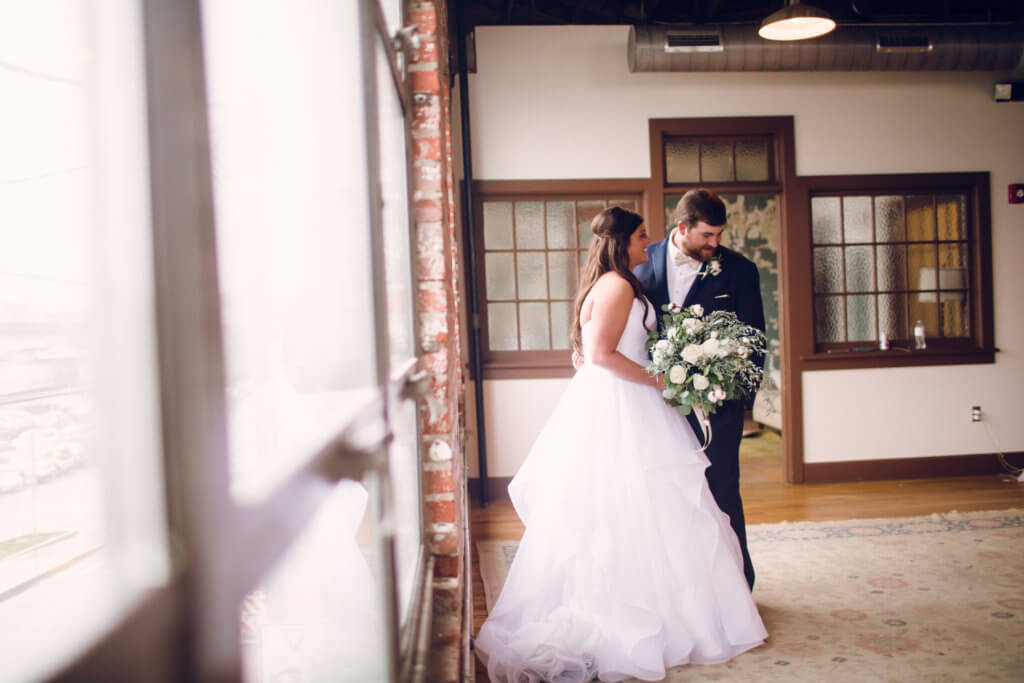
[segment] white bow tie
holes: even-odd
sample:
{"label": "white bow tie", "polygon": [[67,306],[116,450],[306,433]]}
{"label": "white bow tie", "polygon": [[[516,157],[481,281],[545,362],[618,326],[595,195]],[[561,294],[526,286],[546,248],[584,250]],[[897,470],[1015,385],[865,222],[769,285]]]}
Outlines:
{"label": "white bow tie", "polygon": [[681,250],[676,250],[673,254],[673,261],[678,266],[686,264],[699,271],[703,263],[697,259],[691,257]]}

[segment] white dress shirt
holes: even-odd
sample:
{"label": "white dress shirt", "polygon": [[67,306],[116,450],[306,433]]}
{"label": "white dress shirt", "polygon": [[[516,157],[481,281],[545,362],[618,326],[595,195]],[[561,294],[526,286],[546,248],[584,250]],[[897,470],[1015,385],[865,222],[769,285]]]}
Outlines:
{"label": "white dress shirt", "polygon": [[[701,266],[700,262],[687,256],[677,248],[674,242],[674,236],[679,228],[673,228],[668,237],[668,247],[666,251],[666,272],[669,301],[673,304],[681,306],[698,275]],[[682,254],[687,259],[684,263],[676,265],[676,254]]]}

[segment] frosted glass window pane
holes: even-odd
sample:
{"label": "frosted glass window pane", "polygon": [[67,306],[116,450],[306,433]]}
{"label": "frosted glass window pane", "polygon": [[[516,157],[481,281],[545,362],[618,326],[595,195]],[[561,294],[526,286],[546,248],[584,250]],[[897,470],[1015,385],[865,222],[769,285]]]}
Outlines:
{"label": "frosted glass window pane", "polygon": [[550,303],[551,325],[552,349],[570,349],[570,328],[572,316],[573,302],[556,302]]}
{"label": "frosted glass window pane", "polygon": [[579,257],[578,264],[579,262],[579,273],[581,279],[588,259],[588,252],[584,251],[581,251],[578,253]]}
{"label": "frosted glass window pane", "polygon": [[936,255],[936,248],[934,244],[925,245],[908,245],[908,254],[910,282],[910,288],[925,290],[937,288]]}
{"label": "frosted glass window pane", "polygon": [[875,201],[875,215],[876,239],[880,242],[904,241],[906,236],[905,227],[904,205],[903,196],[876,196]]}
{"label": "frosted glass window pane", "polygon": [[820,247],[813,250],[814,281],[814,293],[820,293],[839,292],[843,291],[842,264],[842,252],[840,247]]}
{"label": "frosted glass window pane", "polygon": [[629,200],[624,199],[620,200],[608,200],[608,207],[616,206],[635,212],[637,211],[636,202],[635,200]]}
{"label": "frosted glass window pane", "polygon": [[548,252],[548,261],[549,287],[550,297],[556,299],[567,299],[574,296],[577,280],[575,269],[575,251]]}
{"label": "frosted glass window pane", "polygon": [[970,337],[970,331],[967,298],[961,294],[958,299],[950,296],[954,293],[947,293],[943,295],[941,312],[942,318],[942,333],[944,337]]}
{"label": "frosted glass window pane", "polygon": [[939,288],[943,290],[964,290],[968,288],[967,273],[967,248],[965,244],[938,244],[939,268],[938,272]]}
{"label": "frosted glass window pane", "polygon": [[543,202],[515,202],[515,236],[517,249],[545,249],[544,220]]}
{"label": "frosted glass window pane", "polygon": [[556,249],[567,248],[574,246],[573,241],[574,224],[573,217],[573,201],[560,201],[558,202],[546,202],[546,209],[547,244],[548,248]]}
{"label": "frosted glass window pane", "polygon": [[812,236],[814,244],[838,244],[841,240],[840,197],[812,197],[811,202]]}
{"label": "frosted glass window pane", "polygon": [[403,622],[409,619],[415,585],[415,576],[422,540],[421,531],[423,526],[420,484],[423,477],[419,451],[418,409],[416,402],[407,400],[393,405],[389,416],[395,436],[389,449],[389,468],[394,514],[400,612]]}
{"label": "frosted glass window pane", "polygon": [[870,341],[876,339],[874,297],[869,295],[847,296],[847,329],[848,341]]}
{"label": "frosted glass window pane", "polygon": [[547,293],[546,283],[547,277],[544,252],[518,252],[517,257],[518,285],[518,299],[547,299]]}
{"label": "frosted glass window pane", "polygon": [[577,226],[578,232],[578,246],[585,249],[588,248],[593,237],[591,229],[591,222],[604,208],[604,203],[600,201],[580,201],[576,203]]}
{"label": "frosted glass window pane", "polygon": [[910,338],[910,327],[907,321],[907,296],[903,294],[883,294],[878,296],[879,330],[879,334],[886,333],[890,339],[899,340],[905,340]]}
{"label": "frosted glass window pane", "polygon": [[843,197],[843,203],[844,241],[848,243],[869,242],[873,241],[872,216],[872,204],[871,197],[863,196]]}
{"label": "frosted glass window pane", "polygon": [[381,209],[383,229],[387,314],[390,364],[393,369],[415,356],[413,321],[414,292],[412,283],[411,236],[408,201],[406,131],[402,104],[392,78],[387,54],[379,41],[376,46],[379,119]]}
{"label": "frosted glass window pane", "polygon": [[938,231],[938,240],[961,240],[966,239],[966,201],[964,196],[959,195],[951,196],[938,196],[936,200]]}
{"label": "frosted glass window pane", "polygon": [[815,304],[815,338],[818,343],[841,342],[845,340],[843,320],[844,314],[843,297],[816,297]]}
{"label": "frosted glass window pane", "polygon": [[937,338],[939,330],[939,324],[938,303],[934,300],[934,296],[922,298],[922,294],[912,294],[909,296],[910,312],[910,316],[909,321],[912,326],[917,319],[924,322],[927,338]]}
{"label": "frosted glass window pane", "polygon": [[735,146],[736,162],[736,181],[760,181],[769,179],[767,145],[766,140],[756,141],[737,141]]}
{"label": "frosted glass window pane", "polygon": [[728,182],[733,181],[733,160],[731,143],[716,143],[710,142],[701,144],[701,182],[708,182],[721,181]]}
{"label": "frosted glass window pane", "polygon": [[497,300],[515,300],[514,257],[512,252],[490,252],[485,254],[486,299],[490,301]]}
{"label": "frosted glass window pane", "polygon": [[918,196],[914,195],[905,197],[905,204],[908,241],[929,241],[934,240],[936,235],[935,224],[935,214],[932,195]]}
{"label": "frosted glass window pane", "polygon": [[510,249],[514,248],[513,235],[513,202],[484,202],[483,207],[484,249]]}
{"label": "frosted glass window pane", "polygon": [[338,483],[291,546],[256,590],[245,597],[241,610],[243,662],[247,681],[292,681],[301,670],[302,680],[355,682],[387,680],[386,651],[382,636],[386,631],[377,582],[380,572],[371,540],[381,533],[374,521],[370,501],[379,497],[378,487],[345,480]]}
{"label": "frosted glass window pane", "polygon": [[[375,42],[378,115],[381,203],[383,227],[390,372],[415,357],[413,318],[414,293],[412,275],[406,136],[406,122],[399,91],[392,76],[390,59],[380,39]],[[394,524],[395,576],[397,584],[400,623],[408,623],[422,541],[422,530],[420,484],[422,477],[419,454],[418,410],[414,401],[405,400],[390,404],[389,416],[394,437],[389,449],[388,470],[392,492],[392,517]]]}
{"label": "frosted glass window pane", "polygon": [[[337,433],[378,377],[372,296],[352,296],[372,289],[370,233],[365,169],[351,161],[365,157],[364,102],[331,85],[360,78],[355,48],[324,26],[347,26],[356,13],[351,8],[318,4],[286,11],[272,4],[254,4],[241,22],[229,2],[211,0],[203,4],[217,246],[227,379],[232,495],[246,502],[263,496]],[[282,52],[265,50],[269,38]]]}
{"label": "frosted glass window pane", "polygon": [[907,289],[906,268],[906,247],[902,245],[879,245],[877,249],[878,267],[878,282],[879,290],[884,291]]}
{"label": "frosted glass window pane", "polygon": [[0,3],[0,98],[3,121],[0,161],[0,603],[0,680],[9,681],[51,680],[56,670],[114,625],[146,595],[169,580],[154,317],[146,118],[140,8],[134,3],[57,2]]}
{"label": "frosted glass window pane", "polygon": [[874,290],[874,263],[873,246],[864,246],[845,247],[846,257],[846,292],[865,292]]}
{"label": "frosted glass window pane", "polygon": [[699,182],[700,176],[698,144],[694,142],[674,141],[668,141],[665,145],[666,167],[666,182],[674,183]]}
{"label": "frosted glass window pane", "polygon": [[487,305],[488,333],[488,348],[492,351],[518,350],[518,328],[516,303],[492,303]]}
{"label": "frosted glass window pane", "polygon": [[521,303],[520,309],[521,350],[544,350],[549,349],[549,334],[548,305],[544,303]]}

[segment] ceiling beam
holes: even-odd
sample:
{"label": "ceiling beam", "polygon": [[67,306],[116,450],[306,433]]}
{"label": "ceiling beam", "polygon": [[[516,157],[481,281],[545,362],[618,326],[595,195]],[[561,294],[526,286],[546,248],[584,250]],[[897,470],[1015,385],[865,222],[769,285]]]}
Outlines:
{"label": "ceiling beam", "polygon": [[642,19],[644,23],[649,23],[655,20],[658,7],[660,0],[649,0],[645,3],[641,0],[641,6],[643,15]]}

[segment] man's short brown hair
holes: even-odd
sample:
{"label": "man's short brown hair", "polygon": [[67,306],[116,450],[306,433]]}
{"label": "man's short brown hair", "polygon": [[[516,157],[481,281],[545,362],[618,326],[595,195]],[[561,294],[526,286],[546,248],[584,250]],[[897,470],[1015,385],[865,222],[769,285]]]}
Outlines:
{"label": "man's short brown hair", "polygon": [[679,201],[676,206],[674,214],[677,224],[682,223],[688,228],[694,227],[697,223],[702,221],[713,227],[724,226],[726,222],[726,209],[723,201],[711,190],[704,188],[698,188],[686,192]]}

